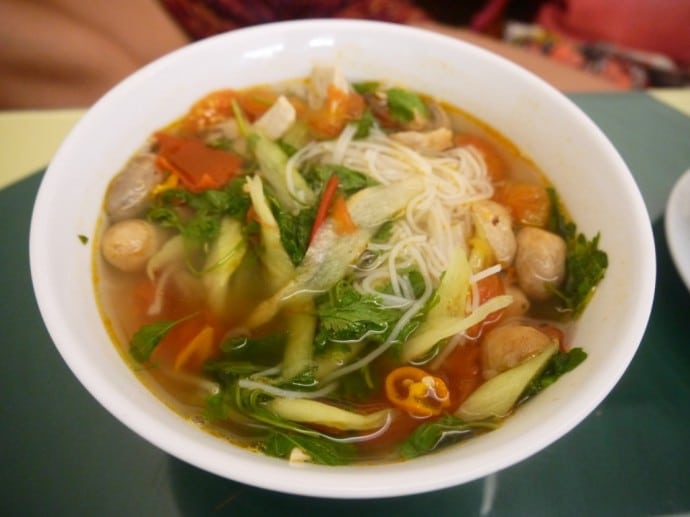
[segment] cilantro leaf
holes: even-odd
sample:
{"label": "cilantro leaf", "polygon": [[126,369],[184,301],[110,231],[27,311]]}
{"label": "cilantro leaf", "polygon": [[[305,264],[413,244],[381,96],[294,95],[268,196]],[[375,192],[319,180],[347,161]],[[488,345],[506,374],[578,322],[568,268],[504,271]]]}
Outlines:
{"label": "cilantro leaf", "polygon": [[348,197],[363,188],[379,184],[376,180],[364,173],[342,165],[332,164],[313,164],[306,169],[304,176],[314,190],[320,190],[325,183],[334,175],[339,179],[339,186]]}
{"label": "cilantro leaf", "polygon": [[560,298],[563,308],[571,317],[576,318],[582,312],[592,296],[597,285],[603,278],[608,265],[608,255],[599,248],[600,233],[590,240],[582,233],[578,233],[575,224],[567,219],[562,209],[557,193],[552,187],[546,190],[551,200],[552,210],[549,221],[548,226],[551,231],[561,236],[566,241],[566,268],[564,282],[560,288],[554,288],[555,294]]}
{"label": "cilantro leaf", "polygon": [[189,317],[174,321],[164,321],[156,322],[142,326],[132,337],[130,341],[129,352],[132,357],[139,363],[143,363],[149,360],[151,354],[161,341],[175,326]]}
{"label": "cilantro leaf", "polygon": [[392,88],[387,91],[387,104],[391,117],[402,122],[409,122],[417,118],[428,119],[429,115],[427,107],[419,96],[413,92],[402,88]]}
{"label": "cilantro leaf", "polygon": [[583,349],[579,348],[574,348],[566,352],[560,352],[556,354],[550,359],[542,373],[530,383],[521,396],[519,403],[524,402],[555,382],[559,378],[566,373],[574,369],[586,359],[587,355]]}
{"label": "cilantro leaf", "polygon": [[216,357],[207,361],[204,365],[204,372],[221,382],[228,382],[263,370],[281,361],[286,336],[282,334],[270,334],[266,336],[254,338],[239,336],[223,340],[220,345],[220,354]]}
{"label": "cilantro leaf", "polygon": [[374,93],[379,90],[380,84],[378,81],[363,81],[361,82],[356,82],[352,84],[354,90],[361,95]]}
{"label": "cilantro leaf", "polygon": [[316,213],[316,207],[312,207],[301,209],[295,216],[284,210],[283,210],[277,202],[271,199],[271,205],[273,213],[280,231],[281,242],[286,252],[294,265],[299,265],[302,261],[307,250],[311,231],[314,221]]}
{"label": "cilantro leaf", "polygon": [[238,424],[250,426],[254,435],[259,434],[263,435],[255,446],[268,455],[288,459],[293,449],[300,448],[314,464],[337,465],[351,463],[355,457],[356,448],[353,444],[331,440],[325,435],[305,426],[282,418],[268,409],[265,403],[270,397],[257,390],[247,390],[240,388],[236,381],[225,385],[218,393],[207,398],[205,416],[210,420],[233,418]]}
{"label": "cilantro leaf", "polygon": [[[156,203],[149,211],[147,216],[150,221],[167,228],[177,229],[190,243],[200,246],[211,241],[217,237],[220,230],[220,221],[222,217],[229,216],[242,221],[246,220],[246,215],[251,203],[249,196],[244,192],[243,187],[245,181],[244,177],[238,177],[231,181],[223,189],[208,189],[198,193],[194,193],[183,189],[170,189],[161,193]],[[189,215],[190,208],[192,213]]]}
{"label": "cilantro leaf", "polygon": [[316,347],[322,349],[328,342],[349,341],[360,341],[366,338],[372,340],[382,340],[400,316],[400,310],[384,307],[377,296],[358,293],[348,280],[340,280],[329,292],[325,298],[317,302],[316,313],[319,318],[319,324],[315,341]]}
{"label": "cilantro leaf", "polygon": [[401,456],[408,459],[427,454],[442,447],[468,439],[484,431],[495,429],[499,425],[493,421],[485,421],[467,422],[451,414],[445,414],[440,419],[422,424],[403,442],[399,449]]}
{"label": "cilantro leaf", "polygon": [[372,235],[371,241],[375,243],[384,243],[388,241],[391,237],[393,232],[394,222],[393,220],[388,220],[382,224],[373,236]]}
{"label": "cilantro leaf", "polygon": [[368,137],[372,128],[376,125],[376,120],[372,113],[370,109],[366,109],[358,120],[355,121],[357,128],[354,137],[356,139],[362,139]]}
{"label": "cilantro leaf", "polygon": [[351,463],[355,456],[355,445],[348,443],[336,442],[323,436],[313,436],[291,432],[277,431],[273,430],[263,445],[263,452],[268,455],[288,459],[293,449],[297,448],[302,450],[310,459],[314,463],[333,466]]}

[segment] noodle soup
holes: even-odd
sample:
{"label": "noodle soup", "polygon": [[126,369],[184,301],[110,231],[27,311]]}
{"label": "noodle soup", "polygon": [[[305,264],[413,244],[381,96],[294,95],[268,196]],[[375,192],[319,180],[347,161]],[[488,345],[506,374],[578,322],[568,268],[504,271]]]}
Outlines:
{"label": "noodle soup", "polygon": [[98,249],[98,289],[105,321],[123,355],[153,392],[187,419],[238,445],[290,461],[329,464],[396,461],[423,455],[493,429],[536,394],[584,360],[586,354],[570,338],[569,327],[585,307],[608,263],[597,241],[579,234],[543,175],[502,136],[451,105],[386,81],[350,83],[336,67],[316,66],[306,80],[212,92],[195,103],[183,117],[152,135],[109,185]]}

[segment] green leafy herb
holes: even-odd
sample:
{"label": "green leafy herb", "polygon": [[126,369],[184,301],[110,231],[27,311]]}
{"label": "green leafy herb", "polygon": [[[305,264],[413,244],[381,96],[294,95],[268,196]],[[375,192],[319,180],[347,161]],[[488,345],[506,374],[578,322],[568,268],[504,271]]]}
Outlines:
{"label": "green leafy herb", "polygon": [[294,155],[298,150],[299,149],[295,147],[291,144],[283,140],[278,140],[277,143],[285,154],[286,156],[290,157]]}
{"label": "green leafy herb", "polygon": [[361,95],[368,94],[372,94],[379,90],[380,83],[376,81],[364,81],[360,82],[356,82],[352,84],[354,90]]}
{"label": "green leafy herb", "polygon": [[342,377],[339,381],[339,385],[337,391],[339,395],[349,400],[354,400],[363,401],[372,394],[375,390],[379,388],[372,377],[369,363],[362,368]]}
{"label": "green leafy herb", "polygon": [[372,128],[376,125],[376,120],[371,111],[372,110],[366,109],[363,113],[361,117],[355,122],[357,127],[354,137],[356,139],[362,139],[368,137]]}
{"label": "green leafy herb", "polygon": [[187,317],[174,321],[166,321],[156,322],[142,326],[131,338],[129,350],[131,356],[139,363],[143,363],[149,360],[151,354],[165,336],[169,332],[178,324],[192,316]]}
{"label": "green leafy herb", "polygon": [[345,194],[349,196],[362,189],[371,186],[377,185],[378,182],[364,173],[341,165],[331,164],[314,164],[305,171],[304,176],[314,190],[320,190],[323,186],[333,175],[337,176],[339,182],[339,186]]}
{"label": "green leafy herb", "polygon": [[439,419],[423,424],[416,429],[401,445],[400,452],[401,456],[408,459],[427,454],[442,447],[465,440],[485,431],[494,429],[499,426],[494,420],[467,422],[450,414],[446,414]]}
{"label": "green leafy herb", "polygon": [[555,294],[559,297],[565,310],[573,317],[578,317],[591,298],[597,285],[603,278],[608,265],[608,255],[598,247],[600,235],[596,235],[593,239],[589,240],[582,233],[578,233],[576,226],[573,222],[568,220],[563,212],[557,193],[554,189],[548,188],[548,193],[551,200],[552,209],[548,226],[551,231],[560,235],[565,241],[567,246],[565,279],[560,289],[554,289]]}
{"label": "green leafy herb", "polygon": [[289,458],[293,449],[297,448],[303,451],[313,463],[333,466],[351,463],[355,456],[355,446],[352,444],[333,441],[323,436],[311,436],[292,432],[272,431],[268,439],[264,442],[263,451],[269,455],[282,458]]}
{"label": "green leafy herb", "polygon": [[295,216],[282,209],[278,202],[271,199],[271,204],[272,210],[280,231],[281,241],[283,247],[294,265],[299,265],[302,261],[308,247],[311,230],[314,223],[316,211],[316,207],[311,207],[300,210]]}
{"label": "green leafy herb", "polygon": [[566,373],[574,369],[586,359],[587,355],[585,351],[580,348],[574,348],[567,352],[560,352],[554,355],[549,361],[543,372],[535,379],[530,383],[521,396],[520,403],[532,397],[555,382],[559,378]]}
{"label": "green leafy herb", "polygon": [[208,143],[207,145],[212,148],[215,149],[227,151],[234,151],[233,146],[233,141],[226,137],[220,137]]}
{"label": "green leafy herb", "polygon": [[387,91],[387,104],[391,117],[402,122],[409,122],[417,118],[428,119],[429,116],[427,107],[419,96],[414,92],[400,88],[392,88]]}
{"label": "green leafy herb", "polygon": [[204,364],[204,372],[221,382],[228,382],[266,369],[281,360],[286,337],[284,334],[271,334],[264,337],[252,338],[241,336],[227,339],[221,342],[219,356],[209,360]]}
{"label": "green leafy herb", "polygon": [[346,280],[341,280],[329,291],[326,297],[317,301],[316,313],[319,318],[319,323],[315,342],[316,348],[323,348],[330,342],[360,341],[366,338],[370,340],[381,341],[400,317],[400,311],[396,309],[385,308],[377,296],[362,294],[355,290],[351,283]]}
{"label": "green leafy herb", "polygon": [[210,242],[218,236],[221,217],[229,216],[244,222],[251,203],[250,197],[243,191],[244,177],[239,177],[229,182],[223,189],[209,189],[196,193],[181,189],[171,189],[163,192],[159,197],[156,204],[149,210],[148,215],[149,220],[164,227],[176,229],[189,241],[193,244],[200,245]]}
{"label": "green leafy herb", "polygon": [[351,463],[355,457],[355,445],[332,440],[323,434],[297,423],[283,419],[268,409],[264,403],[272,398],[257,390],[246,390],[239,387],[236,381],[225,386],[220,392],[209,397],[206,402],[206,417],[210,420],[230,418],[242,424],[251,426],[254,432],[260,431],[264,436],[257,445],[265,454],[288,459],[293,449],[301,449],[310,459],[314,463],[328,465],[337,465]]}
{"label": "green leafy herb", "polygon": [[77,236],[82,244],[87,244],[89,240],[89,239],[86,235],[80,234]]}
{"label": "green leafy herb", "polygon": [[393,230],[394,224],[394,220],[388,220],[381,225],[377,231],[372,237],[371,241],[375,243],[385,243],[391,238]]}

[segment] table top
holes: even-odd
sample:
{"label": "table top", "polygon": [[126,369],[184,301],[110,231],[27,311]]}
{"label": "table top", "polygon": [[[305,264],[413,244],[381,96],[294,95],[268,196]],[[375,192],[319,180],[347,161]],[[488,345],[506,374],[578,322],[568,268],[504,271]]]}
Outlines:
{"label": "table top", "polygon": [[656,98],[640,92],[569,95],[602,128],[627,162],[641,190],[650,215],[657,248],[658,278],[653,310],[643,341],[627,372],[604,402],[574,430],[541,452],[508,469],[464,485],[421,495],[375,500],[329,500],[286,495],[246,486],[205,472],[165,454],[124,427],[84,390],[60,357],[41,321],[32,290],[28,262],[28,236],[31,210],[45,161],[30,169],[9,170],[9,153],[13,164],[34,162],[51,149],[83,112],[79,110],[0,114],[0,157],[0,244],[0,308],[4,317],[0,371],[0,514],[5,515],[181,515],[318,515],[327,513],[335,515],[418,515],[431,512],[435,515],[666,515],[690,512],[690,342],[690,296],[672,263],[664,235],[664,208],[673,183],[690,165],[690,117]]}

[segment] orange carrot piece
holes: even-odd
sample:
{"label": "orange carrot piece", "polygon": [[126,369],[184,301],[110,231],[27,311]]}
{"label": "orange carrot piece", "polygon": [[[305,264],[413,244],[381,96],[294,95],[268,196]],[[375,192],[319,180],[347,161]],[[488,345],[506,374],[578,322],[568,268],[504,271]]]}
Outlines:
{"label": "orange carrot piece", "polygon": [[495,183],[505,179],[507,172],[505,163],[491,144],[485,139],[476,135],[462,133],[455,136],[454,141],[455,145],[460,146],[472,146],[483,156],[487,169],[487,173],[491,181]]}
{"label": "orange carrot piece", "polygon": [[511,213],[516,223],[523,225],[528,225],[544,228],[548,222],[551,210],[551,203],[546,189],[541,185],[535,183],[517,182],[509,182],[497,189],[494,195],[494,200],[506,206]]}
{"label": "orange carrot piece", "polygon": [[219,123],[231,117],[232,115],[232,100],[237,97],[237,93],[233,90],[219,90],[208,94],[195,103],[181,121],[180,127],[182,134],[194,135],[211,126]]}
{"label": "orange carrot piece", "polygon": [[362,96],[356,93],[349,93],[339,89],[332,85],[329,85],[327,98],[322,107],[316,110],[309,112],[307,116],[309,126],[318,138],[333,138],[341,133],[346,124],[351,121],[360,118],[365,108],[365,102]]}
{"label": "orange carrot piece", "polygon": [[340,195],[336,195],[333,201],[331,213],[336,225],[336,231],[340,234],[346,234],[353,233],[357,228],[355,224],[352,220],[344,197]]}
{"label": "orange carrot piece", "polygon": [[214,352],[214,331],[213,327],[209,325],[205,325],[189,342],[179,353],[175,359],[173,367],[177,372],[184,367],[193,371],[197,371],[203,364]]}
{"label": "orange carrot piece", "polygon": [[199,140],[190,138],[182,138],[163,133],[157,133],[155,136],[159,145],[157,161],[159,167],[169,171],[179,177],[180,181],[185,188],[194,192],[199,192],[211,188],[220,188],[238,174],[242,161],[240,157],[228,152],[211,148]]}

